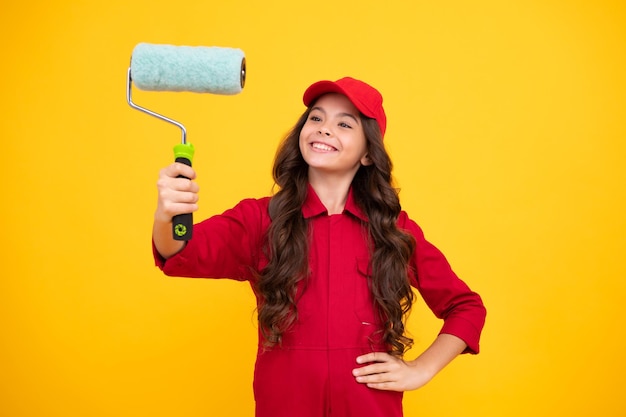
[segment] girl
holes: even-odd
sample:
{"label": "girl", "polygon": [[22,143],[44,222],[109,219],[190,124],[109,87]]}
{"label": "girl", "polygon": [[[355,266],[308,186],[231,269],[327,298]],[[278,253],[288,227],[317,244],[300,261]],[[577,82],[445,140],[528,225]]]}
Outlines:
{"label": "girl", "polygon": [[[391,176],[392,164],[383,144],[386,122],[381,93],[364,82],[348,77],[339,80],[314,82],[304,93],[303,102],[308,107],[278,149],[272,175],[280,190],[272,197],[243,200],[235,207],[194,226],[194,238],[186,244],[172,239],[172,216],[197,210],[198,190],[193,169],[180,163],[162,169],[158,183],[159,197],[153,226],[153,246],[156,263],[167,275],[214,278],[223,277],[249,282],[257,298],[259,329],[259,343],[253,383],[257,417],[381,416],[390,417],[402,416],[402,392],[422,387],[460,353],[477,353],[486,311],[479,296],[454,274],[442,253],[425,239],[420,227],[403,212]],[[405,321],[414,299],[414,287],[436,316],[443,319],[443,327],[433,343],[412,362],[402,357],[414,341],[405,332]]]}

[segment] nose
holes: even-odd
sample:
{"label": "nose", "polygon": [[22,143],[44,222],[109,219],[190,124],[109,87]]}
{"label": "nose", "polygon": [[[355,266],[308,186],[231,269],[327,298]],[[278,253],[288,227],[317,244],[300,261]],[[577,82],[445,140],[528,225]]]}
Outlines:
{"label": "nose", "polygon": [[319,134],[323,135],[330,136],[330,130],[325,126],[321,126],[318,131]]}

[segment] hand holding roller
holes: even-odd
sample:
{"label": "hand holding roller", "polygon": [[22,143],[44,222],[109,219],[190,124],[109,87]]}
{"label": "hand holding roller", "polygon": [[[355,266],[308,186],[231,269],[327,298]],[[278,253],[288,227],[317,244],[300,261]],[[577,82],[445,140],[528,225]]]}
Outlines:
{"label": "hand holding roller", "polygon": [[[184,125],[174,120],[135,104],[132,100],[132,83],[139,89],[149,91],[182,91],[231,95],[240,93],[244,87],[246,75],[246,63],[244,54],[240,49],[219,47],[161,45],[145,43],[135,45],[131,58],[127,81],[127,101],[131,107],[179,127],[182,134],[182,142],[174,147],[175,161],[191,166],[195,148],[186,139],[187,133]],[[185,241],[191,239],[193,226],[193,218],[191,213],[174,216],[172,227],[173,239]]]}

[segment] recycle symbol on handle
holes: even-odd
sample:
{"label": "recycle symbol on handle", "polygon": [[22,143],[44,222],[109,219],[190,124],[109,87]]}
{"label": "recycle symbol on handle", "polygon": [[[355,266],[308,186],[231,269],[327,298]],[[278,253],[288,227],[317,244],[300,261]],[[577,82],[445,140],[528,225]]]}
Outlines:
{"label": "recycle symbol on handle", "polygon": [[187,233],[187,229],[185,225],[181,224],[176,224],[174,229],[174,233],[178,236],[183,236]]}

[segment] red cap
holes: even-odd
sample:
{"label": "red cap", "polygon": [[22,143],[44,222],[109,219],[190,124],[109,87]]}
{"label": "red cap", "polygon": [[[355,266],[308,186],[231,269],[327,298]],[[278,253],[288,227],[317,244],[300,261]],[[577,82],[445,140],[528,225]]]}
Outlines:
{"label": "red cap", "polygon": [[335,81],[320,81],[315,83],[308,87],[303,96],[303,102],[307,107],[320,96],[327,93],[337,93],[345,95],[355,106],[361,113],[368,117],[375,119],[378,124],[383,138],[386,130],[386,116],[382,105],[383,97],[376,89],[364,82],[350,77],[345,77]]}

